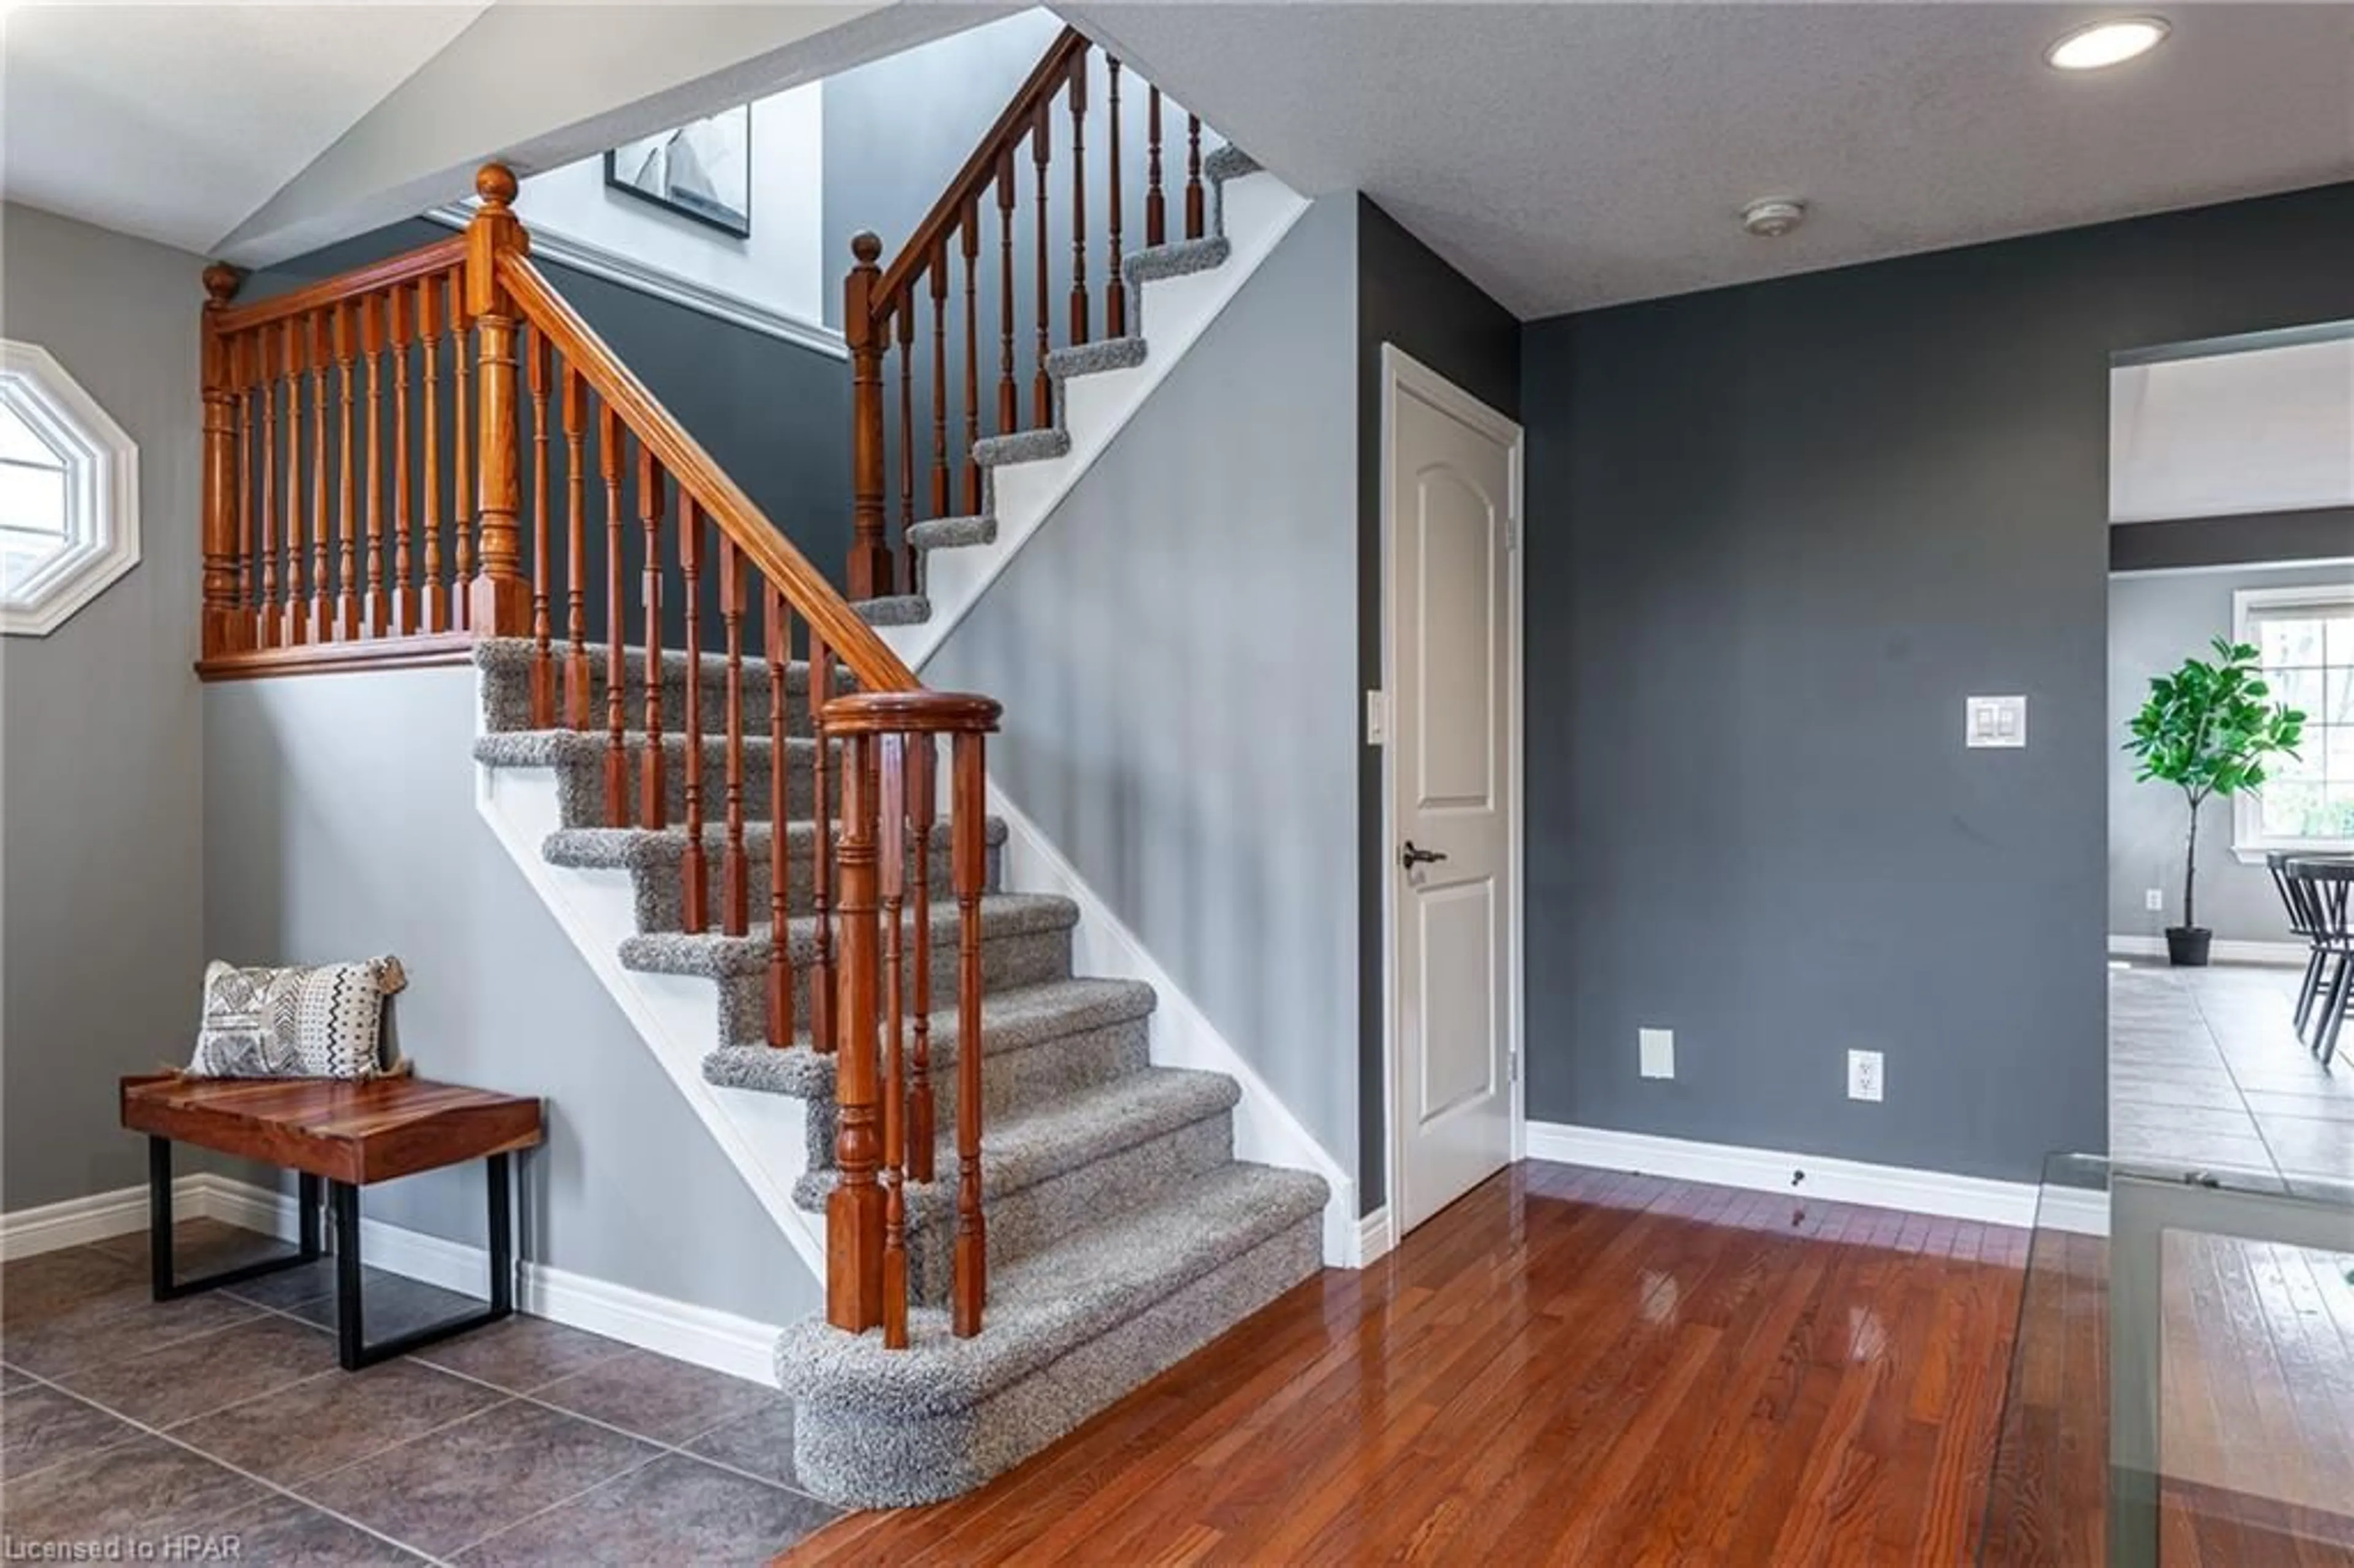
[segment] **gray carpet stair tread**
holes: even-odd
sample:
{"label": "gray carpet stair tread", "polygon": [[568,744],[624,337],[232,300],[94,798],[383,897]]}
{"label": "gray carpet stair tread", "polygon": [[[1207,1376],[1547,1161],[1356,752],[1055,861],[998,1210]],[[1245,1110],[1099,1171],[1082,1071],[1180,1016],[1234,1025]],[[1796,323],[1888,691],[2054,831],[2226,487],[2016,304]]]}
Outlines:
{"label": "gray carpet stair tread", "polygon": [[1072,441],[1066,429],[1052,428],[985,438],[974,443],[971,451],[972,461],[983,468],[1051,460],[1068,455]]}
{"label": "gray carpet stair tread", "polygon": [[1213,270],[1225,263],[1230,254],[1230,244],[1224,237],[1207,237],[1197,239],[1175,241],[1133,252],[1123,260],[1123,275],[1133,285]]}
{"label": "gray carpet stair tread", "polygon": [[997,534],[997,521],[991,514],[973,516],[941,517],[915,524],[906,530],[906,542],[909,547],[920,551],[986,545],[993,542]]}
{"label": "gray carpet stair tread", "polygon": [[[559,729],[495,731],[477,736],[473,749],[476,762],[501,767],[551,767],[598,764],[608,751],[610,737],[604,731]],[[786,737],[789,766],[806,767],[814,761],[815,740],[803,736]],[[768,734],[747,734],[743,738],[744,755],[766,760],[772,745]],[[725,757],[726,736],[707,727],[702,738],[706,758]],[[685,736],[666,730],[661,740],[664,752],[684,756]],[[716,811],[721,799],[716,784],[719,778],[706,759],[706,781],[716,786],[707,792],[706,810]],[[624,747],[633,755],[643,751],[647,738],[642,730],[624,732]]]}
{"label": "gray carpet stair tread", "polygon": [[1262,166],[1256,159],[1230,142],[1215,148],[1204,156],[1202,169],[1204,177],[1218,185],[1259,172]]}
{"label": "gray carpet stair tread", "polygon": [[992,1272],[983,1332],[969,1340],[953,1338],[946,1312],[933,1308],[910,1312],[910,1347],[885,1351],[879,1330],[850,1336],[815,1318],[788,1327],[779,1337],[776,1364],[782,1391],[794,1398],[821,1398],[832,1405],[933,1413],[969,1408],[1166,1298],[1230,1259],[1320,1213],[1330,1193],[1325,1181],[1310,1173],[1237,1162],[1193,1180],[1167,1200],[1130,1210]]}
{"label": "gray carpet stair tread", "polygon": [[[661,829],[588,827],[563,829],[551,832],[543,842],[543,856],[552,864],[573,869],[659,869],[674,865],[683,859],[689,836],[682,825]],[[801,818],[786,824],[787,853],[807,854],[817,840],[814,822]],[[769,853],[772,833],[769,821],[748,819],[744,824],[744,840],[748,854],[757,857]],[[707,856],[726,847],[725,821],[707,817],[703,838]],[[1008,833],[1002,818],[987,818],[983,836],[989,846],[1002,845]],[[952,825],[941,820],[934,824],[933,836],[936,848],[951,842]],[[934,900],[952,895],[945,884],[934,877]]]}
{"label": "gray carpet stair tread", "polygon": [[[489,673],[527,678],[535,661],[536,642],[530,638],[483,638],[474,644],[475,665]],[[706,686],[724,685],[728,666],[726,655],[705,651],[699,662]],[[667,682],[683,683],[690,662],[683,649],[665,649],[661,659],[663,674]],[[632,688],[639,686],[644,672],[645,650],[642,645],[627,645],[624,650],[624,664]],[[748,684],[757,679],[764,687],[769,678],[768,662],[748,652],[741,659],[742,677]],[[793,660],[785,664],[787,690],[797,694],[806,690],[810,671],[807,661]],[[594,670],[600,676],[607,668],[609,649],[601,642],[590,644],[589,651]],[[551,646],[551,653],[559,665],[569,657],[569,644],[559,638]],[[854,678],[845,670],[837,670],[837,687],[843,691],[856,690]]]}
{"label": "gray carpet stair tread", "polygon": [[853,602],[852,608],[872,626],[883,627],[923,624],[929,620],[931,613],[928,600],[924,595],[890,595]]}
{"label": "gray carpet stair tread", "polygon": [[[1153,989],[1141,981],[1076,978],[984,993],[982,1003],[984,1057],[994,1056],[1149,1016],[1158,1001]],[[711,1085],[812,1098],[832,1098],[837,1057],[799,1044],[782,1049],[758,1044],[725,1046],[707,1054],[702,1075]],[[936,1074],[952,1065],[960,1055],[960,1018],[953,1003],[929,1014],[930,1050]]]}
{"label": "gray carpet stair tread", "polygon": [[1147,342],[1142,336],[1122,336],[1055,350],[1047,355],[1046,369],[1051,378],[1065,379],[1142,366],[1147,357]]}
{"label": "gray carpet stair tread", "polygon": [[[1208,1118],[1227,1114],[1239,1100],[1239,1085],[1226,1075],[1172,1068],[1150,1068],[988,1122],[984,1129],[983,1192],[993,1202]],[[956,1195],[954,1128],[942,1128],[936,1153],[938,1179],[928,1184],[907,1184],[909,1224],[952,1209]],[[795,1188],[795,1202],[808,1212],[820,1213],[835,1184],[836,1172],[829,1168],[808,1171]]]}
{"label": "gray carpet stair tread", "polygon": [[[623,968],[642,972],[722,978],[764,973],[769,960],[770,938],[769,923],[760,921],[743,937],[677,932],[642,933],[623,939],[620,955]],[[1071,900],[1055,895],[1002,893],[984,895],[979,906],[983,939],[1070,929],[1077,923],[1077,907]],[[802,916],[787,922],[788,954],[797,966],[815,957],[815,916]],[[937,900],[930,928],[936,954],[955,941],[960,915],[952,900]]]}

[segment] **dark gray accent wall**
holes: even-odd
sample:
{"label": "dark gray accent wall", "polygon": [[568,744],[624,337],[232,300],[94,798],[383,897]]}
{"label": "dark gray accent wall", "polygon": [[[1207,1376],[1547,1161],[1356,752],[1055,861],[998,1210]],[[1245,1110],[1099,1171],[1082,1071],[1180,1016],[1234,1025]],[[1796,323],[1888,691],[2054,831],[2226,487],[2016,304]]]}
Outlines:
{"label": "dark gray accent wall", "polygon": [[[850,538],[849,366],[832,355],[750,330],[562,265],[541,263],[551,282],[812,564],[840,581]],[[396,224],[254,275],[239,292],[241,301],[262,298],[449,237],[450,229],[422,218]],[[603,571],[602,499],[594,477],[599,459],[592,431],[588,454],[591,475],[587,583],[601,583]],[[565,449],[559,433],[552,441],[551,487],[559,520],[566,490]],[[634,522],[626,534],[625,573],[640,570]],[[634,483],[625,491],[624,512],[635,516]],[[530,517],[529,461],[525,461],[525,516]],[[592,606],[602,606],[602,591],[590,595]],[[527,393],[525,440],[530,440]],[[451,418],[445,391],[442,418]]]}
{"label": "dark gray accent wall", "polygon": [[2306,511],[2167,520],[2111,525],[2109,563],[2114,572],[2161,570],[2301,561],[2337,560],[2354,556],[2354,508],[2327,508]]}
{"label": "dark gray accent wall", "polygon": [[145,1179],[143,1141],[119,1129],[116,1079],[185,1058],[192,1044],[204,957],[200,777],[205,748],[193,666],[198,597],[198,257],[10,204],[0,225],[0,333],[46,347],[139,446],[141,562],[46,638],[0,637],[0,1211],[12,1212],[132,1186]]}
{"label": "dark gray accent wall", "polygon": [[[2187,809],[2179,789],[2135,780],[2136,762],[2121,748],[2128,723],[2146,699],[2151,677],[2175,669],[2185,657],[2205,654],[2211,639],[2234,632],[2233,594],[2239,589],[2354,584],[2354,565],[2163,572],[2114,577],[2109,585],[2108,805],[2108,929],[2109,934],[2158,939],[2168,926],[2180,924]],[[2215,800],[2201,810],[2198,880],[2198,921],[2224,941],[2290,942],[2285,908],[2264,864],[2243,864],[2233,851],[2233,805]],[[2148,912],[2144,895],[2154,887],[2165,896],[2164,912]]]}
{"label": "dark gray accent wall", "polygon": [[[1520,414],[1521,325],[1516,319],[1370,200],[1358,199],[1357,470],[1358,521],[1357,666],[1361,691],[1383,684],[1382,349],[1391,343],[1489,406],[1515,419]],[[1384,841],[1381,754],[1361,744],[1357,769],[1360,899],[1358,926],[1361,1210],[1369,1213],[1384,1203],[1388,1146],[1384,1116],[1384,976],[1381,898],[1390,846]]]}
{"label": "dark gray accent wall", "polygon": [[[2107,402],[2111,355],[2136,347],[2345,318],[2354,308],[2354,185],[2342,185],[1543,321],[1522,340],[1527,476],[1528,1101],[1532,1118],[2024,1180],[2050,1150],[2105,1148]],[[1966,694],[2027,693],[2031,747],[1970,753],[1959,744]],[[1886,1053],[1886,1103],[1844,1098],[1844,1054],[1852,1046]],[[1635,1032],[1646,1024],[1677,1031],[1678,1078],[1639,1079]]]}

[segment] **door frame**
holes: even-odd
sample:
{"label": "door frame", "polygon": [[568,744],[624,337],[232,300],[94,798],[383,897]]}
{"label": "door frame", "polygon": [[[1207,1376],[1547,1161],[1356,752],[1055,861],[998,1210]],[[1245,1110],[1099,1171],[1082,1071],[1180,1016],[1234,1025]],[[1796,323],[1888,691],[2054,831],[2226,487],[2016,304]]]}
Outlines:
{"label": "door frame", "polygon": [[1396,538],[1394,459],[1399,397],[1406,392],[1504,443],[1509,451],[1508,648],[1507,689],[1509,810],[1507,862],[1512,877],[1508,918],[1511,1162],[1526,1159],[1525,1079],[1524,853],[1523,566],[1527,533],[1523,493],[1525,436],[1522,425],[1474,397],[1390,342],[1382,344],[1380,451],[1381,693],[1385,723],[1381,753],[1381,902],[1384,1087],[1386,1147],[1382,1251],[1402,1241],[1400,1192],[1405,1140],[1400,1111],[1404,1099],[1399,1004],[1397,886],[1391,858],[1397,840],[1397,767],[1394,718],[1396,575],[1392,568]]}

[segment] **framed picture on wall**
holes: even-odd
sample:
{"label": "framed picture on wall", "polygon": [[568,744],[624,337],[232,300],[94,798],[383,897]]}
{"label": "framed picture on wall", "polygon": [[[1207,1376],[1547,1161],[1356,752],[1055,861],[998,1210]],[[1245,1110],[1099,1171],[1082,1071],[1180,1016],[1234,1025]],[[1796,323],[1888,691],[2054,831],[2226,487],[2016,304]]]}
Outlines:
{"label": "framed picture on wall", "polygon": [[740,238],[749,236],[749,104],[613,148],[605,155],[607,185]]}

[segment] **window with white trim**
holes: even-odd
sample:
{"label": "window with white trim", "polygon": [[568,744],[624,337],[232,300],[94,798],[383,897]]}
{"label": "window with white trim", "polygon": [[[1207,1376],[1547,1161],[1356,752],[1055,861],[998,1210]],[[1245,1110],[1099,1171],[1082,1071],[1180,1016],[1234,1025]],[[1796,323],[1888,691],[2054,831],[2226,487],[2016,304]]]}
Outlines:
{"label": "window with white trim", "polygon": [[2233,597],[2237,638],[2257,647],[2271,697],[2306,714],[2298,758],[2277,757],[2265,763],[2266,780],[2260,792],[2236,797],[2234,848],[2252,859],[2269,850],[2354,851],[2354,582],[2310,587],[2238,590]]}
{"label": "window with white trim", "polygon": [[33,344],[0,339],[0,632],[44,636],[138,562],[136,445],[48,351]]}

